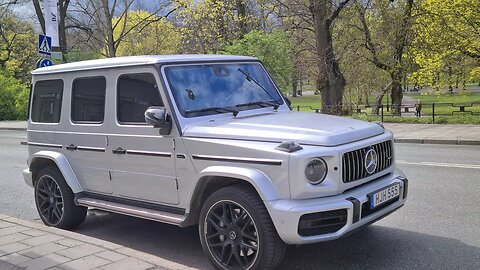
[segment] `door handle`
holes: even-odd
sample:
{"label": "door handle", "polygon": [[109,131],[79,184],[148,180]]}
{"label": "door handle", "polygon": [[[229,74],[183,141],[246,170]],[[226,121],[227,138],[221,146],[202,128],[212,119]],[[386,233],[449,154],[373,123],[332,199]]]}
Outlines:
{"label": "door handle", "polygon": [[126,150],[121,147],[118,147],[114,149],[111,151],[115,154],[126,154]]}
{"label": "door handle", "polygon": [[73,150],[71,151],[76,150],[77,150],[77,146],[76,146],[72,144],[71,144],[67,146],[66,147],[67,150]]}

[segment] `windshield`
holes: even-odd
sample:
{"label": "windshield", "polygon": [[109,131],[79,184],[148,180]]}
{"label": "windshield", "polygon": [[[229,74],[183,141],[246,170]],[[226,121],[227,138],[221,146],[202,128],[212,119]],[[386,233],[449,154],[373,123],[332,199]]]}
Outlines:
{"label": "windshield", "polygon": [[283,103],[283,100],[263,67],[260,63],[226,63],[224,64],[206,64],[175,66],[170,66],[165,68],[165,74],[175,100],[181,114],[185,117],[192,117],[212,114],[227,113],[234,113],[234,115],[240,111],[254,108],[267,107],[271,106],[276,108]]}

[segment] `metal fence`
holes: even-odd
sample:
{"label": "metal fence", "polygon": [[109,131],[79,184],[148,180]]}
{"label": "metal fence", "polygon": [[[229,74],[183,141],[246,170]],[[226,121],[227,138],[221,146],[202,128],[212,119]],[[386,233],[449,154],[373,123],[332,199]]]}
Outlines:
{"label": "metal fence", "polygon": [[[397,108],[393,108],[393,105],[389,104],[381,104],[378,110],[378,114],[374,113],[374,106],[362,105],[331,105],[328,109],[338,115],[357,115],[376,116],[380,118],[382,123],[386,117],[417,117],[415,105],[401,105],[399,109],[400,113],[401,114],[395,113]],[[446,103],[441,102],[437,103],[424,103],[420,112],[420,117],[427,117],[431,118],[433,123],[435,123],[435,118],[439,116],[445,116],[447,117],[452,116],[467,115],[480,116],[480,102],[462,103]],[[315,108],[311,106],[304,106],[298,105],[291,108],[298,111],[312,111],[318,113],[322,112],[322,108]]]}

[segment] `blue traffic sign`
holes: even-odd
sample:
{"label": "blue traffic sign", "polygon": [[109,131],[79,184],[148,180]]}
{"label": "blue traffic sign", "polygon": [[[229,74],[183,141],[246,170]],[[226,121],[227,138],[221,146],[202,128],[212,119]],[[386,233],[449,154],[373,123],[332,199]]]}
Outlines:
{"label": "blue traffic sign", "polygon": [[37,51],[41,54],[51,55],[52,49],[51,41],[51,37],[39,34],[38,46],[39,50]]}
{"label": "blue traffic sign", "polygon": [[40,59],[37,63],[37,66],[38,68],[52,66],[53,64],[51,60],[50,59],[42,58],[44,59]]}

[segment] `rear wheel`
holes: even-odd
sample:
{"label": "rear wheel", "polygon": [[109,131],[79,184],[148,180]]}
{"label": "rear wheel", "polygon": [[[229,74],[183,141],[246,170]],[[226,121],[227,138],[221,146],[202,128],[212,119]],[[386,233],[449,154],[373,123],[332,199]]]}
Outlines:
{"label": "rear wheel", "polygon": [[46,167],[40,171],[37,175],[34,189],[36,206],[41,219],[45,225],[65,229],[71,229],[81,224],[85,220],[87,212],[87,207],[76,206],[74,203],[74,195],[72,191],[65,181],[59,170],[55,167]]}
{"label": "rear wheel", "polygon": [[240,186],[231,186],[219,190],[211,195],[203,206],[200,218],[200,238],[204,251],[216,268],[234,270],[273,269],[281,262],[286,246],[279,237],[263,203],[253,189]]}

